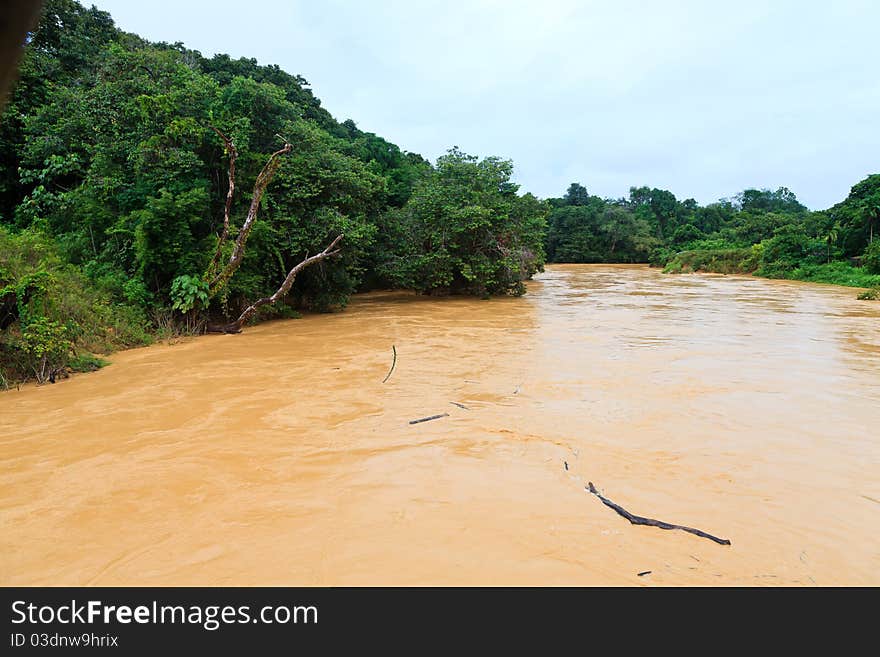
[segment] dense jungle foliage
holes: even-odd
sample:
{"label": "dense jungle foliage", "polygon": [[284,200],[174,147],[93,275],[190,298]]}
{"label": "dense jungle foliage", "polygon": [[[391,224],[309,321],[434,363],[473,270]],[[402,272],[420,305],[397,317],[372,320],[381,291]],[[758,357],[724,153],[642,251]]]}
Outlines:
{"label": "dense jungle foliage", "polygon": [[[525,280],[542,266],[546,205],[530,195],[521,196],[511,181],[512,162],[496,158],[479,159],[453,148],[434,165],[374,134],[360,130],[352,120],[337,122],[314,95],[305,79],[250,59],[208,58],[179,44],[151,43],[116,28],[109,14],[68,0],[48,0],[38,27],[29,36],[17,83],[0,121],[0,384],[32,376],[43,382],[73,366],[93,367],[92,354],[148,342],[152,336],[202,328],[207,317],[232,318],[255,299],[274,293],[294,264],[324,248],[337,234],[344,234],[340,255],[300,272],[284,302],[262,307],[260,316],[293,315],[300,309],[325,310],[343,306],[354,291],[378,287],[406,287],[425,293],[520,294]],[[223,222],[230,154],[214,127],[231,137],[238,153],[231,218],[232,239],[247,212],[256,177],[271,155],[286,141],[292,144],[265,192],[241,265],[219,291],[209,295],[204,274],[216,249]]]}
{"label": "dense jungle foliage", "polygon": [[[344,233],[340,255],[303,270],[281,302],[262,306],[256,317],[295,316],[302,309],[324,311],[344,306],[353,292],[394,286],[428,294],[521,295],[526,280],[547,262],[649,262],[673,272],[703,270],[797,278],[868,287],[880,285],[880,240],[872,240],[880,225],[880,174],[866,178],[839,204],[821,213],[807,210],[789,190],[752,190],[704,207],[663,190],[634,186],[627,199],[601,199],[574,182],[562,198],[543,200],[518,192],[510,160],[469,155],[453,147],[434,164],[346,121],[338,122],[321,104],[303,78],[257,62],[220,55],[207,58],[181,44],[152,43],[116,28],[109,14],[70,0],[47,0],[39,26],[29,35],[18,81],[0,118],[0,387],[30,377],[42,382],[103,364],[96,355],[182,332],[200,332],[209,319],[232,319],[256,299],[273,294],[292,267]],[[291,144],[262,198],[241,265],[216,290],[207,279],[223,225],[231,153],[216,130],[232,138],[237,154],[229,240],[241,229],[260,170],[284,143]],[[229,258],[231,242],[220,249]]]}

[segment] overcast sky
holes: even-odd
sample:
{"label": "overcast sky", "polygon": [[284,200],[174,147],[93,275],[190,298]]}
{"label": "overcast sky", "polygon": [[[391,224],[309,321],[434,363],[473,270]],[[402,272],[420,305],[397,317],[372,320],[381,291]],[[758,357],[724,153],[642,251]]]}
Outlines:
{"label": "overcast sky", "polygon": [[648,0],[441,0],[150,0],[93,0],[98,7],[110,12],[120,27],[154,41],[182,42],[206,55],[221,52],[254,58],[306,77],[323,104],[339,121],[351,118],[362,128],[433,160],[455,144],[470,154],[512,157],[521,188],[542,197],[561,196],[573,180],[602,197],[627,196],[630,185],[653,185],[706,204],[749,187],[789,187],[809,208],[825,208],[845,197],[850,187],[870,173],[880,172],[880,3],[875,0],[652,1]]}

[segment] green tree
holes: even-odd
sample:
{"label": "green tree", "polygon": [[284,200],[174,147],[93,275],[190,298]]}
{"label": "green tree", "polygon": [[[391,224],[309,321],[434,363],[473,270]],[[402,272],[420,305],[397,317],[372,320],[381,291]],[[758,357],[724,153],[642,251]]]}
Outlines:
{"label": "green tree", "polygon": [[401,224],[401,242],[388,268],[391,278],[399,285],[413,288],[422,293],[520,294],[524,291],[523,282],[543,265],[543,235],[547,207],[532,197],[518,197],[516,185],[510,182],[513,166],[510,161],[492,157],[480,159],[454,148],[438,160],[435,171],[417,184],[409,201],[393,218]]}
{"label": "green tree", "polygon": [[826,262],[830,264],[832,256],[832,249],[834,245],[838,240],[840,227],[836,222],[832,222],[826,226],[823,232],[824,234],[824,240],[826,244]]}
{"label": "green tree", "polygon": [[846,199],[832,207],[828,212],[831,217],[838,222],[841,228],[841,234],[840,238],[845,256],[859,256],[873,240],[875,235],[880,227],[880,174],[873,174],[853,186]]}
{"label": "green tree", "polygon": [[590,196],[586,188],[578,183],[574,182],[569,187],[564,198],[565,204],[572,206],[582,206],[587,204],[590,200]]}

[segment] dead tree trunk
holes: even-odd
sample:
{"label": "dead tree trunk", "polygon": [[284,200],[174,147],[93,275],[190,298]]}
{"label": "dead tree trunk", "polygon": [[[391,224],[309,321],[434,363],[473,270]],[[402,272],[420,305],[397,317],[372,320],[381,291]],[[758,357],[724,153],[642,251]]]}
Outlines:
{"label": "dead tree trunk", "polygon": [[[232,186],[227,195],[226,212],[224,219],[224,230],[218,243],[217,250],[208,271],[209,292],[212,297],[222,289],[238,268],[244,255],[246,243],[257,217],[261,200],[264,193],[280,165],[280,157],[292,151],[292,145],[285,141],[284,146],[276,152],[272,153],[268,161],[259,174],[254,185],[251,203],[243,225],[240,229],[228,262],[218,271],[211,271],[217,269],[216,264],[220,259],[220,253],[228,234],[228,214],[231,204]],[[234,166],[237,152],[231,139],[215,128],[214,129],[224,141],[229,149],[231,144],[229,178],[234,186]]]}

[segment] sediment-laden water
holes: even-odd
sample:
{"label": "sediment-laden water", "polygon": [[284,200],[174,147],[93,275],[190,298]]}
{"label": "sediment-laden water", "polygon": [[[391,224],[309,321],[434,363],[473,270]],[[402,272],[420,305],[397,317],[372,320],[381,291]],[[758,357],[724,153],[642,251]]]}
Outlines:
{"label": "sediment-laden water", "polygon": [[[857,301],[851,289],[738,277],[665,275],[645,267],[554,266],[531,282],[525,298],[492,300],[419,298],[402,292],[359,295],[345,312],[263,324],[234,336],[211,336],[116,354],[111,367],[58,384],[0,393],[0,584],[187,585],[545,584],[880,585],[880,305]],[[729,548],[686,533],[632,525],[583,489],[588,481],[632,513],[697,528],[733,541]],[[409,420],[443,413],[449,416],[410,426]],[[384,385],[395,345],[396,368]]]}

